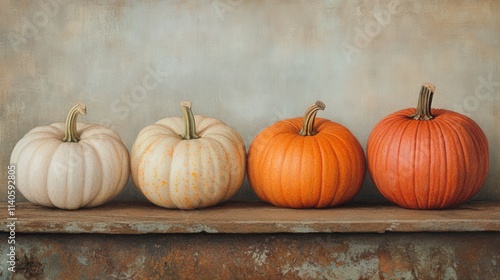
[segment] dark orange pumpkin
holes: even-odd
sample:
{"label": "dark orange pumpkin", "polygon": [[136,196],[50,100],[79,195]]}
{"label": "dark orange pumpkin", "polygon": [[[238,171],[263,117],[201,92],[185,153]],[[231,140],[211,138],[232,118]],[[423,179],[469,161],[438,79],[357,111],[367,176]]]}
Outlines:
{"label": "dark orange pumpkin", "polygon": [[488,169],[488,146],[486,136],[478,125],[468,117],[452,111],[441,109],[430,109],[435,86],[431,84],[424,84],[421,90],[417,108],[411,108],[398,111],[388,116],[379,122],[370,134],[367,145],[367,157],[369,172],[375,184],[381,193],[389,200],[405,208],[420,209],[437,209],[454,207],[465,202],[478,192],[485,181]]}
{"label": "dark orange pumpkin", "polygon": [[326,106],[319,101],[309,107],[304,118],[295,118],[280,121],[265,129],[253,140],[248,153],[248,178],[253,189],[262,200],[277,206],[296,208],[321,208],[339,205],[352,199],[358,192],[363,182],[365,171],[365,159],[363,150],[357,139],[348,129],[341,125],[325,119],[314,119],[318,110],[323,110]]}

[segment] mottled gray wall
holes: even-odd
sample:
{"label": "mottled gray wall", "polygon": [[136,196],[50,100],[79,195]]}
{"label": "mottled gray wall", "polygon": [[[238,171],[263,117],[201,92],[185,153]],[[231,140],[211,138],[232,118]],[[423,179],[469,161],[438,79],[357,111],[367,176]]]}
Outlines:
{"label": "mottled gray wall", "polygon": [[[418,91],[422,82],[433,82],[438,86],[434,99],[435,107],[452,109],[469,115],[483,128],[489,140],[491,161],[490,172],[486,185],[475,198],[480,199],[500,198],[500,1],[325,1],[256,1],[234,0],[182,1],[72,1],[55,0],[25,1],[7,0],[0,2],[0,167],[5,170],[0,173],[0,199],[5,200],[6,170],[11,152],[17,140],[33,127],[64,120],[67,110],[78,100],[88,105],[88,114],[80,121],[102,123],[116,130],[130,149],[138,132],[145,126],[167,116],[181,116],[179,104],[182,100],[192,100],[195,113],[220,118],[240,132],[248,145],[261,129],[282,118],[301,116],[308,105],[317,100],[325,101],[327,110],[318,114],[347,126],[365,146],[368,135],[378,120],[396,110],[416,105]],[[368,177],[357,198],[381,198]],[[140,197],[130,182],[120,199],[136,199]],[[247,183],[237,195],[237,199],[256,199]],[[143,84],[145,79],[154,82],[145,89]]]}

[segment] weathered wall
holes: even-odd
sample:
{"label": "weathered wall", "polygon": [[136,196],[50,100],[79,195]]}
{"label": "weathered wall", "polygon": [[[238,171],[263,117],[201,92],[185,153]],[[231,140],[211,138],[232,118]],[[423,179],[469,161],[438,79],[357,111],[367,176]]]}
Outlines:
{"label": "weathered wall", "polygon": [[[64,120],[66,112],[77,100],[88,104],[88,115],[79,120],[107,125],[119,132],[129,149],[141,128],[166,116],[180,116],[179,102],[192,99],[195,113],[220,118],[239,131],[248,145],[261,129],[280,119],[302,115],[308,105],[317,100],[325,101],[327,108],[320,116],[332,119],[350,128],[364,146],[370,131],[379,119],[396,110],[416,105],[418,89],[423,81],[436,83],[435,107],[448,108],[470,115],[486,132],[490,144],[491,166],[486,185],[475,198],[500,199],[500,56],[500,1],[406,1],[402,0],[356,1],[257,1],[236,0],[180,1],[118,1],[8,0],[0,2],[0,163],[0,186],[6,186],[6,170],[11,152],[17,140],[33,127]],[[358,198],[381,198],[368,177]],[[130,182],[120,199],[136,199],[140,197]],[[256,199],[246,183],[237,195],[237,199]],[[0,199],[5,200],[6,192],[0,190]]]}
{"label": "weathered wall", "polygon": [[[20,245],[17,252],[16,272],[11,279],[225,279],[405,279],[409,280],[444,279],[465,279],[470,280],[497,279],[500,272],[500,257],[499,252],[500,236],[496,233],[445,233],[439,234],[422,233],[418,234],[296,234],[246,235],[202,234],[121,236],[99,235],[70,235],[18,235]],[[3,268],[0,278],[5,279],[12,274]],[[4,256],[8,253],[5,245],[0,251]],[[8,264],[2,261],[0,267],[5,268]],[[2,240],[6,239],[5,234],[0,234]]]}

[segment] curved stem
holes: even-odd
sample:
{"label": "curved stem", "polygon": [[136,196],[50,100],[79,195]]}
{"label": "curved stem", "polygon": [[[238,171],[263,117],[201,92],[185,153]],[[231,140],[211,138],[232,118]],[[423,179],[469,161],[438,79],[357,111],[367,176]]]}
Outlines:
{"label": "curved stem", "polygon": [[77,118],[78,114],[86,115],[86,107],[84,104],[78,103],[71,108],[67,116],[65,124],[65,135],[63,139],[64,142],[78,142],[80,139],[78,134],[77,133]]}
{"label": "curved stem", "polygon": [[191,108],[192,103],[189,101],[185,101],[181,103],[181,104],[183,112],[183,116],[185,124],[185,132],[182,136],[183,139],[187,140],[200,138],[201,137],[196,134],[196,128],[195,119],[193,114]]}
{"label": "curved stem", "polygon": [[431,114],[431,108],[432,100],[435,89],[435,85],[434,85],[430,83],[424,83],[421,88],[418,103],[415,114],[414,114],[408,117],[415,119],[416,120],[429,120],[435,117]]}
{"label": "curved stem", "polygon": [[303,120],[303,124],[301,129],[299,132],[300,135],[305,136],[312,136],[316,134],[317,133],[314,129],[314,123],[316,115],[319,110],[323,110],[325,109],[325,105],[322,101],[317,101],[317,102],[309,106],[306,112]]}

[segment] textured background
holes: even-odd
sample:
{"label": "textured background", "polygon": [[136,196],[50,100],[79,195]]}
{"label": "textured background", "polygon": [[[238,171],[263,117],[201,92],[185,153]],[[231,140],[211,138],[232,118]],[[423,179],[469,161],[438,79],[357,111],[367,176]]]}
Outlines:
{"label": "textured background", "polygon": [[[379,119],[399,109],[415,106],[421,82],[434,82],[437,87],[433,107],[452,109],[470,116],[484,129],[490,145],[490,171],[486,184],[475,199],[500,199],[500,23],[500,1],[256,1],[234,0],[182,1],[69,1],[56,0],[24,1],[9,0],[0,2],[0,167],[0,200],[6,200],[6,180],[10,154],[17,140],[34,127],[64,120],[68,109],[77,101],[87,104],[88,114],[79,121],[99,123],[117,130],[129,149],[140,129],[162,118],[181,115],[179,104],[182,100],[192,100],[195,113],[221,119],[237,130],[248,145],[260,130],[280,119],[301,116],[308,105],[317,100],[325,102],[328,108],[317,115],[344,124],[356,135],[364,147],[370,131]],[[368,175],[357,199],[381,199]],[[142,199],[130,181],[120,200]],[[246,182],[235,199],[257,199]]]}

